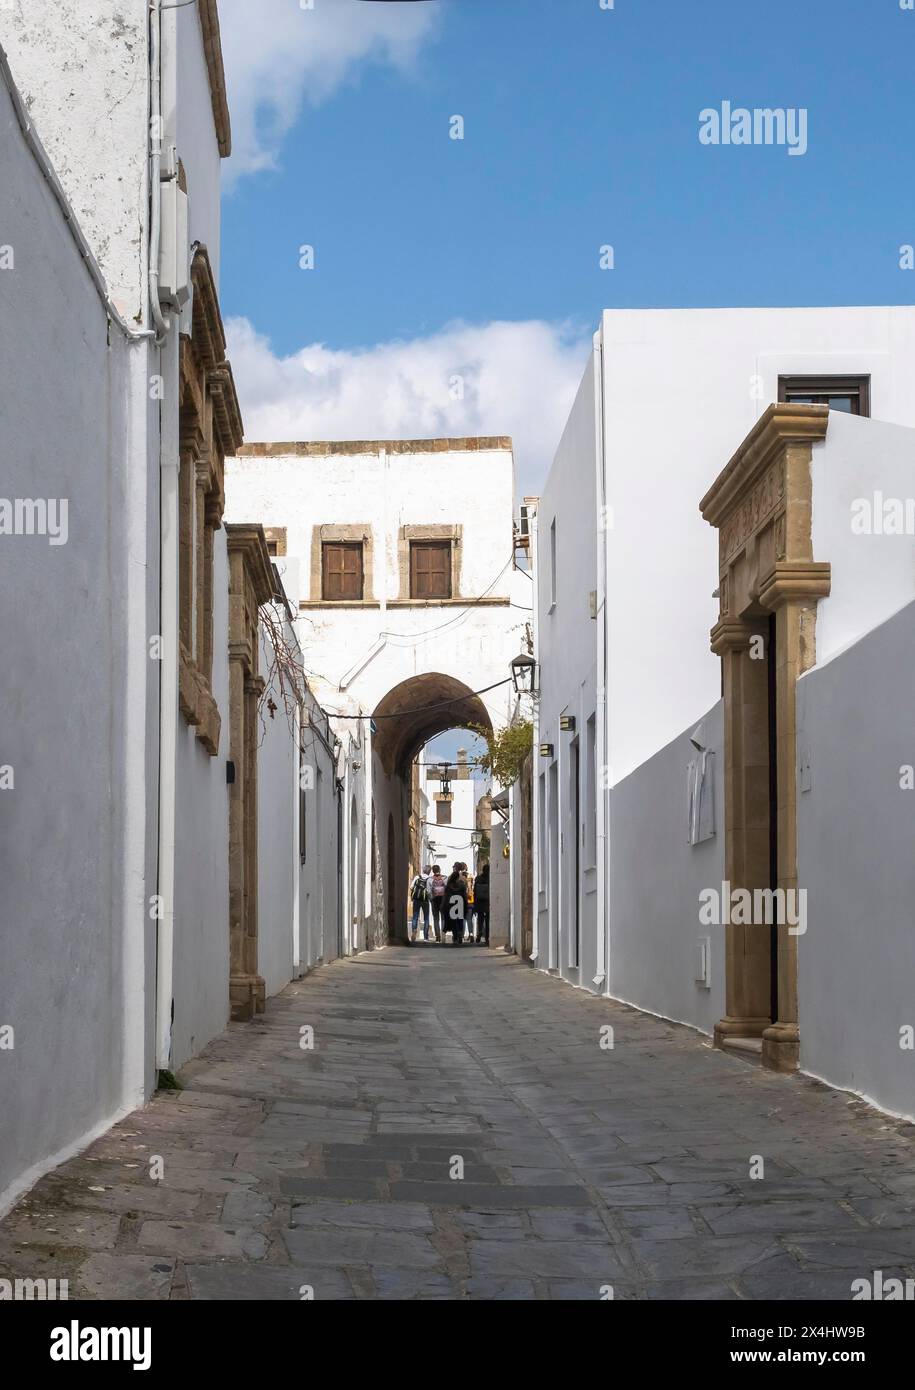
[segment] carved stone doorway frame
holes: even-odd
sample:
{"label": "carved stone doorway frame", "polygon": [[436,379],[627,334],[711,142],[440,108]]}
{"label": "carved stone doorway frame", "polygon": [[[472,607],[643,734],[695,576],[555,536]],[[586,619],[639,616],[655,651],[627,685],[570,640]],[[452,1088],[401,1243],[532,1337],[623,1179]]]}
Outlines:
{"label": "carved stone doorway frame", "polygon": [[229,643],[230,757],[234,765],[234,779],[229,788],[229,893],[230,1015],[233,1021],[244,1021],[265,1010],[265,981],[258,971],[258,835],[257,768],[259,732],[258,703],[265,684],[259,672],[259,607],[274,598],[275,582],[264,531],[260,525],[226,524],[229,573]]}
{"label": "carved stone doorway frame", "polygon": [[[777,888],[797,891],[796,685],[798,677],[815,663],[816,604],[830,589],[830,563],[814,561],[812,545],[812,445],[826,438],[828,407],[781,404],[768,408],[700,503],[701,515],[719,531],[719,619],[711,633],[711,649],[722,658],[725,744],[725,876],[731,890],[772,888],[772,845],[776,845]],[[726,1015],[715,1028],[715,1043],[721,1047],[729,1037],[761,1037],[763,1064],[777,1070],[793,1070],[798,1065],[797,936],[786,919],[777,924],[777,996],[772,985],[773,954],[769,927],[754,918],[753,924],[726,924]],[[769,615],[775,613],[775,651],[769,644]],[[776,787],[776,825],[772,826],[771,788]],[[770,778],[770,735],[775,754],[774,778]],[[774,657],[775,667],[771,682],[767,664]],[[771,1000],[777,997],[777,1017],[772,1017]]]}

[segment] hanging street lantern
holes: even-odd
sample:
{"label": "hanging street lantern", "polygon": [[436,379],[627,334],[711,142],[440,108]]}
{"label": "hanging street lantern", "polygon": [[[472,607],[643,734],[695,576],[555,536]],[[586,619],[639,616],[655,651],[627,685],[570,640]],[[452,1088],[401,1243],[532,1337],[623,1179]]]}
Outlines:
{"label": "hanging street lantern", "polygon": [[536,691],[536,662],[533,657],[525,653],[521,653],[512,660],[510,664],[511,675],[516,693],[520,695],[534,695]]}

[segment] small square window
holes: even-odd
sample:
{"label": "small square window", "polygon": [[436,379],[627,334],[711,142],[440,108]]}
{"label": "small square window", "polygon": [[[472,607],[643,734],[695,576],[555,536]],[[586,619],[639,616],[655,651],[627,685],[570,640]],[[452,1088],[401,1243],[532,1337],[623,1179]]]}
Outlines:
{"label": "small square window", "polygon": [[410,597],[418,599],[440,599],[452,597],[452,544],[450,540],[436,541],[415,541],[410,543]]}

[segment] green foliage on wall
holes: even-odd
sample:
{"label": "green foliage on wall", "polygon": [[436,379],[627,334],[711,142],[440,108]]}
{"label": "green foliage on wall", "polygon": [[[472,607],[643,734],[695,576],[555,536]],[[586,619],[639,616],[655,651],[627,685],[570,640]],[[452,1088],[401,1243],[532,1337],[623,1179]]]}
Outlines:
{"label": "green foliage on wall", "polygon": [[498,731],[490,732],[479,726],[471,726],[486,742],[486,748],[478,757],[478,766],[505,788],[509,786],[519,777],[522,764],[532,749],[533,724],[526,720],[519,720]]}

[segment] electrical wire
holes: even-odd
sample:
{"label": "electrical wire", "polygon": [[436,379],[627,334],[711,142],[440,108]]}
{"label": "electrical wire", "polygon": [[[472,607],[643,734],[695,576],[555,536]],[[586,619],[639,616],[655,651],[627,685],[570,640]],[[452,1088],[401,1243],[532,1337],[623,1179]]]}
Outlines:
{"label": "electrical wire", "polygon": [[416,714],[429,712],[464,702],[472,695],[480,695],[511,682],[513,677],[508,677],[491,685],[475,691],[469,691],[464,695],[448,700],[425,706],[413,707],[394,713],[378,714],[340,714],[330,711],[326,712],[336,719],[377,721],[383,719],[401,719]]}
{"label": "electrical wire", "polygon": [[483,592],[476,597],[468,601],[458,614],[440,624],[417,633],[406,634],[383,631],[378,636],[383,636],[389,640],[402,640],[413,645],[427,636],[453,626],[465,620],[474,607],[480,604],[491,592],[502,576],[512,563],[513,555],[503,566]]}

